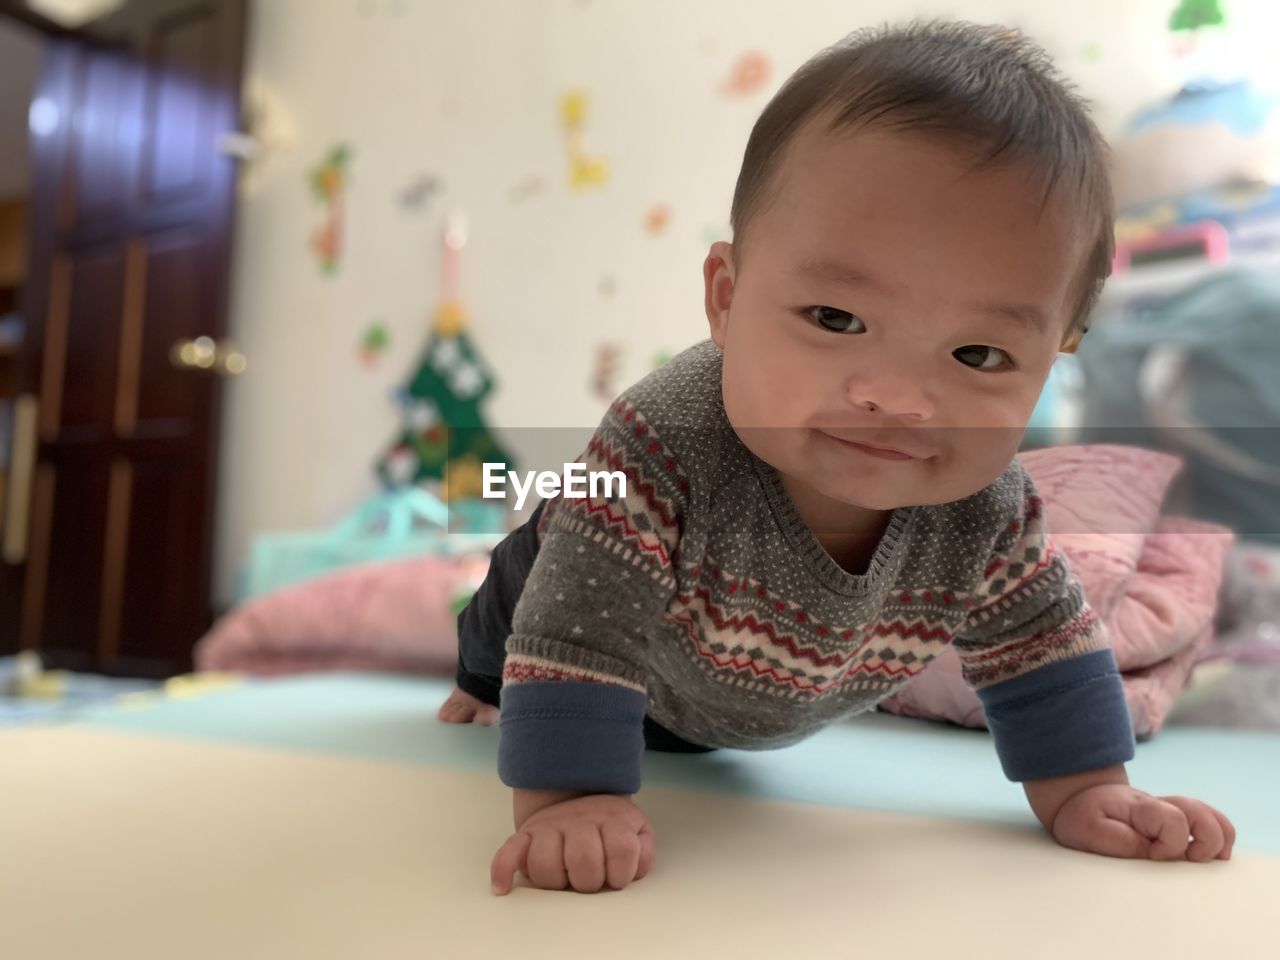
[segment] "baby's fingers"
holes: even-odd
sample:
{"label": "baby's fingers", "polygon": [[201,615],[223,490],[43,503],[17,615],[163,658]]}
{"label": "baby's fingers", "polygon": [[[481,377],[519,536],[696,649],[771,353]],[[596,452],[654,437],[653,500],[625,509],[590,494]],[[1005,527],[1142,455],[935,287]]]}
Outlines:
{"label": "baby's fingers", "polygon": [[1058,839],[1064,845],[1087,852],[1118,858],[1135,859],[1147,859],[1151,846],[1150,841],[1128,824],[1121,821],[1103,817],[1089,824],[1087,830],[1066,829]]}
{"label": "baby's fingers", "polygon": [[518,870],[527,873],[526,860],[531,840],[529,833],[519,832],[510,836],[496,854],[491,864],[491,891],[498,896],[509,893],[514,883],[514,875]]}
{"label": "baby's fingers", "polygon": [[656,855],[656,839],[652,826],[646,821],[641,827],[638,833],[638,837],[640,844],[640,857],[635,879],[639,880],[648,874],[652,868]]}
{"label": "baby's fingers", "polygon": [[1229,819],[1219,811],[1213,808],[1213,813],[1223,830],[1224,836],[1224,845],[1222,850],[1218,854],[1216,858],[1226,860],[1230,858],[1236,837],[1235,828]]}
{"label": "baby's fingers", "polygon": [[532,840],[527,860],[528,868],[525,872],[531,883],[539,889],[554,890],[563,890],[568,886],[568,880],[565,867],[564,844],[564,837],[559,829],[543,827],[532,831]]}
{"label": "baby's fingers", "polygon": [[635,830],[624,825],[613,822],[607,822],[601,826],[601,835],[604,848],[607,883],[612,889],[620,890],[638,877],[641,851],[641,843]]}
{"label": "baby's fingers", "polygon": [[1189,821],[1189,832],[1195,838],[1187,849],[1186,859],[1203,863],[1216,858],[1229,859],[1230,848],[1234,841],[1235,830],[1227,818],[1204,802],[1187,797],[1171,796],[1162,798],[1182,811]]}
{"label": "baby's fingers", "polygon": [[1156,797],[1145,796],[1133,802],[1130,812],[1130,822],[1134,829],[1152,841],[1148,856],[1154,860],[1181,859],[1186,853],[1190,828],[1185,814],[1178,806]]}
{"label": "baby's fingers", "polygon": [[569,885],[578,892],[597,893],[605,883],[606,875],[605,852],[599,828],[594,822],[587,821],[576,825],[566,832],[564,844],[564,864],[568,877]]}

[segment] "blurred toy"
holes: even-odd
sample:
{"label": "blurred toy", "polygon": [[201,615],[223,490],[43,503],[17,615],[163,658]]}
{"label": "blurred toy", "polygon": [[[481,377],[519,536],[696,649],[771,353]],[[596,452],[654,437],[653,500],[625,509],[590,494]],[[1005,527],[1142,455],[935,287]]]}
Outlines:
{"label": "blurred toy", "polygon": [[[1233,184],[1271,184],[1280,181],[1280,113],[1276,109],[1276,97],[1264,93],[1246,78],[1228,82],[1201,79],[1188,82],[1173,96],[1139,111],[1112,145],[1114,183],[1117,202],[1122,215],[1132,215],[1161,202],[1175,202],[1180,198],[1216,191]],[[1202,220],[1207,212],[1202,207],[1193,216]]]}
{"label": "blurred toy", "polygon": [[332,528],[263,534],[254,538],[248,566],[243,575],[238,601],[267,594],[347,568],[430,555],[447,556],[491,548],[505,535],[505,519],[505,508],[494,509],[494,502],[484,501],[491,513],[470,518],[472,526],[461,529],[454,505],[446,504],[431,492],[413,485],[381,492],[362,503]]}
{"label": "blurred toy", "polygon": [[1126,242],[1117,239],[1113,268],[1114,273],[1121,273],[1136,265],[1183,257],[1192,257],[1210,264],[1224,264],[1229,257],[1229,242],[1227,232],[1223,225],[1213,220],[1205,220],[1182,227],[1169,228],[1139,239]]}
{"label": "blurred toy", "polygon": [[12,657],[0,657],[0,728],[24,724],[43,724],[75,720],[84,709],[120,703],[127,697],[153,693],[162,688],[158,681],[111,677],[65,670],[47,670],[40,655],[33,650],[25,650]]}
{"label": "blurred toy", "polygon": [[40,656],[33,650],[23,650],[13,658],[13,671],[0,691],[6,695],[20,698],[59,699],[65,694],[67,673],[61,670],[45,671]]}
{"label": "blurred toy", "polygon": [[1151,264],[1179,262],[1213,268],[1237,258],[1280,251],[1280,112],[1276,108],[1280,98],[1263,92],[1246,78],[1226,82],[1203,78],[1185,84],[1175,95],[1141,110],[1128,125],[1126,133],[1112,144],[1113,176],[1117,200],[1115,272],[1119,274]]}

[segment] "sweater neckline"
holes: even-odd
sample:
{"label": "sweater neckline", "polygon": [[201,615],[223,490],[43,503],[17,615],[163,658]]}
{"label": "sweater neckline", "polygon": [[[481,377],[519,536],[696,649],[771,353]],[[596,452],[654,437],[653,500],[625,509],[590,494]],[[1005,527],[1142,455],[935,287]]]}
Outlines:
{"label": "sweater neckline", "polygon": [[780,531],[818,581],[835,592],[846,595],[861,595],[880,586],[907,538],[907,534],[917,514],[916,506],[903,506],[893,510],[888,524],[873,554],[866,573],[853,575],[840,566],[822,545],[800,515],[775,468],[755,455],[751,455],[753,466]]}

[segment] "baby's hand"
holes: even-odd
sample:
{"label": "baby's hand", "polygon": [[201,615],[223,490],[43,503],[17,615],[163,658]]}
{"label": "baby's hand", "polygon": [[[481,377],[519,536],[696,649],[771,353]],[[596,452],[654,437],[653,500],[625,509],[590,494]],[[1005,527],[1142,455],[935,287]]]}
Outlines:
{"label": "baby's hand", "polygon": [[1185,859],[1200,862],[1229,859],[1235,838],[1235,828],[1223,814],[1201,801],[1179,796],[1157,798],[1123,784],[1100,784],[1083,790],[1065,802],[1054,818],[1052,832],[1056,840],[1063,846],[1113,857],[1161,860]]}
{"label": "baby's hand", "polygon": [[579,892],[597,892],[606,884],[617,891],[650,872],[655,856],[655,832],[643,813],[626,795],[594,794],[554,803],[530,815],[496,853],[491,865],[491,883],[494,894],[504,895],[512,889],[515,871],[523,872],[534,887],[557,890],[569,887]]}

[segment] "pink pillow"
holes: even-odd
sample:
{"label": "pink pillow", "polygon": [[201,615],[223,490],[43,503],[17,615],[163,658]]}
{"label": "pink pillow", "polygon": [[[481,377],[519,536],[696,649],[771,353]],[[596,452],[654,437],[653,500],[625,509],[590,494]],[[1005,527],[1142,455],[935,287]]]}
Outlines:
{"label": "pink pillow", "polygon": [[1142,554],[1146,536],[1154,529],[1166,492],[1182,464],[1177,457],[1136,447],[1116,445],[1084,445],[1047,448],[1019,454],[1019,459],[1044,501],[1046,524],[1054,543],[1066,553],[1089,602],[1104,620],[1112,612]]}
{"label": "pink pillow", "polygon": [[488,555],[472,556],[428,556],[351,568],[253,599],[223,616],[197,645],[195,655],[196,669],[264,674],[278,674],[320,670],[362,670],[421,673],[452,676],[456,668],[457,638],[453,600],[460,592],[477,587],[488,568]]}
{"label": "pink pillow", "polygon": [[1161,517],[1154,531],[1148,536],[1137,569],[1127,584],[1123,596],[1106,621],[1112,635],[1112,645],[1120,671],[1135,671],[1158,664],[1200,639],[1206,625],[1211,625],[1217,612],[1219,592],[1226,565],[1227,554],[1236,536],[1226,528],[1216,524],[1178,516]]}

